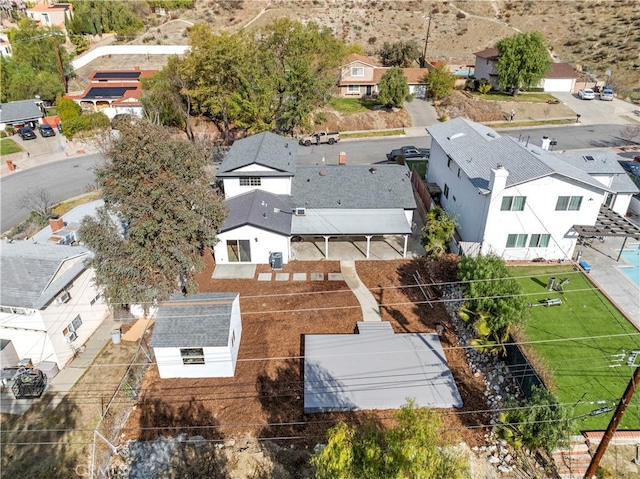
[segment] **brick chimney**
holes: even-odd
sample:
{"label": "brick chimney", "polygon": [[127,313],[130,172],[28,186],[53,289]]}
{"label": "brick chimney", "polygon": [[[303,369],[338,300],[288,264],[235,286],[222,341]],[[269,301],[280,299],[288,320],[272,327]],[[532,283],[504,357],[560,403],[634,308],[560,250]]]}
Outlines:
{"label": "brick chimney", "polygon": [[61,218],[50,218],[49,220],[49,224],[51,228],[52,233],[54,233],[64,228],[65,224],[63,218],[59,217]]}
{"label": "brick chimney", "polygon": [[346,165],[346,152],[340,152],[339,157],[339,165]]}

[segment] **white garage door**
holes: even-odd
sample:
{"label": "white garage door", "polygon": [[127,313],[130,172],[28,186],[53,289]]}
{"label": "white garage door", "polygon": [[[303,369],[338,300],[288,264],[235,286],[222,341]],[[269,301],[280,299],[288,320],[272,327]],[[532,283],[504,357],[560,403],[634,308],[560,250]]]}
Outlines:
{"label": "white garage door", "polygon": [[574,79],[544,79],[544,92],[571,92],[572,90]]}

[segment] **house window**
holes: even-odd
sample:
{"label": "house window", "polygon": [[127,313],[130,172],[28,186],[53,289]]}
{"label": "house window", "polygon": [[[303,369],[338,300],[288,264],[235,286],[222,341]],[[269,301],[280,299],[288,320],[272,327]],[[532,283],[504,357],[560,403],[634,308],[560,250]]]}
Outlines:
{"label": "house window", "polygon": [[101,293],[99,293],[90,301],[90,305],[93,306],[101,297]]}
{"label": "house window", "polygon": [[532,234],[530,239],[529,246],[530,247],[537,247],[544,248],[548,247],[550,239],[550,235],[548,234]]}
{"label": "house window", "polygon": [[232,334],[231,343],[231,344],[232,349],[235,343],[235,330],[233,330]]}
{"label": "house window", "polygon": [[519,248],[526,247],[528,235],[526,234],[509,234],[507,239],[506,248]]}
{"label": "house window", "polygon": [[525,206],[526,201],[526,197],[522,196],[506,196],[502,198],[501,211],[523,211]]}
{"label": "house window", "polygon": [[447,184],[445,184],[444,187],[444,194],[445,198],[447,198],[448,200],[449,192],[449,188]]}
{"label": "house window", "polygon": [[240,186],[261,186],[261,178],[259,177],[249,177],[245,178],[240,178]]}
{"label": "house window", "polygon": [[450,157],[448,157],[447,166],[450,169],[452,169],[453,161]]}
{"label": "house window", "polygon": [[362,67],[352,67],[351,70],[351,76],[356,77],[363,77],[364,75],[364,68]]}
{"label": "house window", "polygon": [[181,357],[184,365],[201,365],[205,364],[203,348],[181,348],[180,351]]}
{"label": "house window", "polygon": [[80,315],[77,315],[73,320],[63,331],[64,336],[71,332],[75,332],[79,329],[82,324],[82,321]]}
{"label": "house window", "polygon": [[555,211],[580,211],[581,204],[583,197],[579,196],[559,196],[557,201]]}
{"label": "house window", "polygon": [[26,315],[27,315],[27,310],[23,308],[19,308],[11,307],[0,306],[0,312],[11,314]]}
{"label": "house window", "polygon": [[347,88],[347,93],[352,94],[359,94],[360,92],[360,86],[358,85],[348,85]]}

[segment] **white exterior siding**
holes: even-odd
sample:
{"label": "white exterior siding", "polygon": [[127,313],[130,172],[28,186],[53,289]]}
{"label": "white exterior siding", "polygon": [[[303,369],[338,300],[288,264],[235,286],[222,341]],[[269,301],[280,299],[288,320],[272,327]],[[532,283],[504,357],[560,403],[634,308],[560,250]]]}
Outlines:
{"label": "white exterior siding", "polygon": [[[283,256],[283,263],[288,263],[289,259],[289,240],[288,236],[275,233],[248,225],[246,225],[235,229],[218,234],[219,241],[214,248],[214,255],[217,264],[230,263],[227,248],[227,240],[248,240],[250,245],[251,257],[251,263],[264,264],[269,264],[269,256],[271,252],[281,252]],[[254,241],[257,237],[258,241]]]}
{"label": "white exterior siding", "polygon": [[77,338],[72,344],[79,346],[85,343],[108,315],[108,307],[102,299],[96,300],[92,306],[91,302],[98,294],[94,284],[94,275],[93,270],[86,270],[73,281],[71,287],[67,289],[71,298],[67,303],[59,304],[54,300],[42,310],[33,310],[33,314],[28,316],[15,314],[0,313],[0,337],[11,340],[20,358],[31,358],[34,363],[45,361],[54,361],[61,370],[71,358],[73,352],[62,331],[80,314],[82,325],[76,330]]}
{"label": "white exterior siding", "polygon": [[497,68],[497,62],[478,57],[476,57],[474,72],[476,79],[484,79],[492,83],[493,87],[498,89],[497,76],[498,73]]}
{"label": "white exterior siding", "polygon": [[261,176],[256,172],[256,178],[260,177],[260,185],[246,186],[240,186],[240,178],[224,178],[223,181],[225,198],[229,198],[258,189],[266,191],[278,195],[291,195],[291,177],[269,177]]}

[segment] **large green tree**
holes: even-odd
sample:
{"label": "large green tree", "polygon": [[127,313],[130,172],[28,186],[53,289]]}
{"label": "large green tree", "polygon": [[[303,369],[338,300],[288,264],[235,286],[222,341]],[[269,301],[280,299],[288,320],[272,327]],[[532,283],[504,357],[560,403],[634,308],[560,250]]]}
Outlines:
{"label": "large green tree", "polygon": [[464,256],[458,264],[458,277],[463,283],[466,298],[470,299],[470,308],[475,311],[488,313],[484,320],[493,338],[499,342],[504,342],[509,332],[510,326],[526,318],[527,310],[526,304],[522,296],[523,291],[521,286],[510,274],[503,260],[495,255],[481,255],[476,257]]}
{"label": "large green tree", "polygon": [[543,34],[535,31],[527,33],[523,32],[500,40],[496,46],[499,53],[498,64],[498,81],[503,89],[512,88],[517,95],[518,89],[536,86],[545,75],[550,67],[550,58]]}
{"label": "large green tree", "polygon": [[399,41],[393,43],[385,42],[378,52],[384,66],[389,66],[406,68],[411,66],[418,60],[421,55],[420,49],[415,41]]}
{"label": "large green tree", "polygon": [[427,214],[425,225],[422,230],[422,235],[421,242],[425,249],[427,255],[433,258],[438,258],[443,254],[447,252],[448,246],[454,235],[457,222],[457,217],[448,213],[443,209],[439,207],[433,207]]}
{"label": "large green tree", "polygon": [[383,106],[390,107],[401,108],[406,100],[407,102],[411,97],[409,93],[409,85],[402,69],[393,67],[386,71],[382,76],[378,84],[378,100]]}
{"label": "large green tree", "polygon": [[183,288],[190,293],[196,290],[194,275],[202,268],[202,253],[215,244],[217,232],[223,223],[225,212],[221,198],[214,193],[210,185],[213,178],[207,172],[208,150],[200,144],[177,138],[168,130],[141,120],[136,122],[121,122],[119,137],[111,142],[105,152],[106,162],[96,170],[96,176],[105,204],[96,218],[86,217],[79,232],[81,239],[94,254],[92,265],[95,269],[97,284],[103,287],[107,298],[113,304],[141,303],[147,305],[157,300],[166,299],[171,293]]}
{"label": "large green tree", "polygon": [[447,65],[443,64],[433,69],[425,76],[424,80],[427,84],[427,95],[435,100],[440,100],[452,94],[454,88],[456,77],[449,69]]}
{"label": "large green tree", "polygon": [[328,441],[326,447],[314,455],[311,462],[316,468],[316,478],[321,479],[401,479],[405,478],[422,479],[460,479],[469,477],[468,465],[449,450],[447,442],[443,439],[439,414],[429,409],[416,407],[413,400],[396,412],[397,426],[386,429],[370,421],[359,426],[351,427],[341,422],[328,432]]}
{"label": "large green tree", "polygon": [[133,2],[129,2],[121,0],[73,0],[74,10],[74,18],[66,20],[66,27],[69,32],[73,34],[82,34],[101,35],[104,33],[115,32],[120,35],[128,36],[136,33],[143,29],[144,25],[142,21],[133,10]]}

